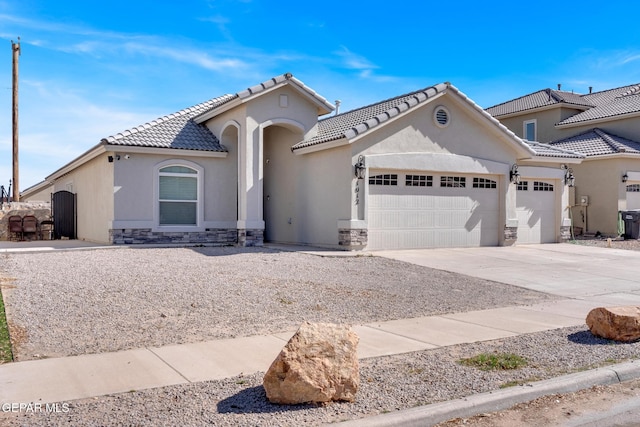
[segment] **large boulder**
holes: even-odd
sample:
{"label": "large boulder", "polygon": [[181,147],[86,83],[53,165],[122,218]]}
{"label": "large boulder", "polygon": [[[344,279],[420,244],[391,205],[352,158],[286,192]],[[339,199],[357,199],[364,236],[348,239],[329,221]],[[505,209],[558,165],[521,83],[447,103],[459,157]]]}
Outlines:
{"label": "large boulder", "polygon": [[281,404],[296,404],[313,402],[346,401],[354,401],[359,384],[359,365],[357,355],[358,336],[348,326],[342,325],[304,322],[289,341],[271,365],[264,377],[263,383],[269,402]]}
{"label": "large boulder", "polygon": [[628,342],[640,339],[640,307],[636,306],[620,306],[618,307],[599,307],[592,310],[587,315],[586,322],[590,330],[594,335],[608,339],[618,341]]}

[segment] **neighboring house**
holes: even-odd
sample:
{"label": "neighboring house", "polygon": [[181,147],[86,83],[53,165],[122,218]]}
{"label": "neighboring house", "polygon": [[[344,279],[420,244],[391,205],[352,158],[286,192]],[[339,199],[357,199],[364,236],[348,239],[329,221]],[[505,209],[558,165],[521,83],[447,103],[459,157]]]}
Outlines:
{"label": "neighboring house", "polygon": [[523,138],[549,144],[553,147],[568,149],[584,154],[586,158],[582,163],[572,168],[575,179],[575,197],[571,197],[573,225],[585,232],[616,236],[621,232],[618,219],[619,211],[640,209],[640,85],[636,84],[582,95],[559,90],[544,89],[492,107],[486,110],[512,131]]}
{"label": "neighboring house", "polygon": [[81,239],[113,244],[182,243],[261,245],[264,241],[294,243],[348,249],[368,249],[491,246],[519,243],[557,242],[568,236],[566,168],[580,164],[584,156],[568,150],[523,141],[447,82],[340,114],[318,119],[334,110],[333,105],[288,73],[233,95],[225,95],[101,140],[99,144],[23,193],[22,200],[48,199],[51,193],[73,192],[77,201],[77,236]]}

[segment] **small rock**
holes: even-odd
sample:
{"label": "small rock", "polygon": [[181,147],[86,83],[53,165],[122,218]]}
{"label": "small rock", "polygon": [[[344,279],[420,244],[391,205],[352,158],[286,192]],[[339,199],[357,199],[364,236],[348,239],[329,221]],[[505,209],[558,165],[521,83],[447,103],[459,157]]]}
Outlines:
{"label": "small rock", "polygon": [[357,352],[358,337],[348,326],[331,324],[305,322],[285,346],[264,376],[263,383],[269,402],[283,404],[316,403],[334,401],[354,401],[359,384],[359,367]]}
{"label": "small rock", "polygon": [[617,307],[599,307],[590,311],[586,319],[586,323],[592,334],[604,338],[617,341],[629,342],[640,339],[640,307],[636,306],[621,306]]}

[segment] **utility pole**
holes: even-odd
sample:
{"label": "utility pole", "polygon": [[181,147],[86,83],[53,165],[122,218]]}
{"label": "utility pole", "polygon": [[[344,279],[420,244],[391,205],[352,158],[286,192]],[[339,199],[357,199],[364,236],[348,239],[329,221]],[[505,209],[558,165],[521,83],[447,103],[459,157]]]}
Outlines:
{"label": "utility pole", "polygon": [[18,42],[14,43],[12,39],[13,63],[13,107],[12,120],[13,142],[13,194],[12,201],[16,202],[20,202],[19,183],[19,171],[18,128],[18,62],[20,54],[20,39],[18,36]]}

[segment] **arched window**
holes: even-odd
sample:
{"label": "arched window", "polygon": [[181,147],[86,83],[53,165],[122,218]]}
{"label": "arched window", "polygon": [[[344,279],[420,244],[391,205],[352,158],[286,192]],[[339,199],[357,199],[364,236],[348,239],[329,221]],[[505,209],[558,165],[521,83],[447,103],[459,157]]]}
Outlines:
{"label": "arched window", "polygon": [[186,166],[178,165],[171,165],[159,169],[158,174],[158,200],[159,204],[158,217],[160,226],[196,226],[198,223],[198,202],[199,174],[197,170]]}

